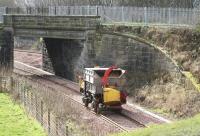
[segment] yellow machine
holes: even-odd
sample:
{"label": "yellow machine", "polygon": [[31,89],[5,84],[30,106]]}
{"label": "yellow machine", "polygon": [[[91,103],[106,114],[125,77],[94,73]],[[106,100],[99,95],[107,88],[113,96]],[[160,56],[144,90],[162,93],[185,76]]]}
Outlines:
{"label": "yellow machine", "polygon": [[126,103],[126,94],[122,89],[122,85],[125,79],[125,70],[119,68],[113,67],[107,68],[103,68],[97,67],[99,68],[85,68],[83,77],[79,77],[79,81],[80,91],[83,95],[83,96],[82,100],[86,107],[91,103],[94,110],[97,114],[103,107],[121,107],[122,104]]}
{"label": "yellow machine", "polygon": [[103,88],[103,96],[104,104],[108,105],[112,105],[120,103],[121,99],[120,101],[120,91],[113,88]]}

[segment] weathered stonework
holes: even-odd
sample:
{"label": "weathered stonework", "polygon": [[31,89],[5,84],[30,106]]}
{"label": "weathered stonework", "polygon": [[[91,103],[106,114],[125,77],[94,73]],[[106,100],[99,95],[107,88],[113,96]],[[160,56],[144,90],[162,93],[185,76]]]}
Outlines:
{"label": "weathered stonework", "polygon": [[[62,76],[71,80],[76,80],[77,75],[81,73],[84,67],[93,67],[96,65],[107,67],[114,65],[118,65],[117,66],[127,70],[128,72],[127,76],[128,84],[125,85],[126,89],[130,91],[143,86],[150,83],[158,77],[165,73],[169,73],[174,74],[176,70],[176,68],[163,54],[153,47],[143,43],[137,41],[129,37],[112,34],[103,34],[95,31],[91,31],[87,33],[88,37],[83,43],[78,45],[73,42],[69,40],[67,42],[63,40],[59,40],[51,41],[54,39],[47,39],[47,42],[45,42],[49,49],[53,51],[53,53],[49,52],[50,58],[53,58],[53,69],[56,74]],[[49,61],[48,59],[45,61]],[[55,45],[49,45],[54,44]],[[51,66],[51,64],[48,65]]]}
{"label": "weathered stonework", "polygon": [[117,66],[127,70],[128,71],[127,78],[128,81],[126,85],[126,89],[130,91],[149,83],[150,83],[158,77],[162,75],[163,73],[167,73],[169,72],[173,74],[173,70],[175,73],[176,69],[176,68],[172,62],[166,58],[163,54],[153,47],[149,45],[139,42],[135,40],[130,37],[127,37],[122,35],[108,34],[103,33],[99,32],[101,33],[96,33],[96,37],[94,38],[93,45],[92,47],[87,46],[87,50],[88,50],[87,54],[84,55],[87,63],[83,65],[87,65],[88,67],[92,67],[96,65],[108,67],[113,65],[117,65]]}
{"label": "weathered stonework", "polygon": [[21,15],[5,15],[4,18],[4,25],[7,27],[13,27],[15,31],[15,36],[28,36],[53,38],[72,39],[86,39],[85,31],[92,30],[96,30],[96,27],[100,25],[100,21],[98,16],[51,16]]}
{"label": "weathered stonework", "polygon": [[13,68],[13,48],[14,46],[13,33],[12,29],[2,28],[0,30],[0,74],[4,76],[6,76],[10,74]]}
{"label": "weathered stonework", "polygon": [[27,15],[29,16],[21,15],[6,15],[4,17],[5,23],[4,21],[5,26],[9,27],[14,29],[15,36],[22,36],[43,37],[44,41],[43,52],[43,69],[50,72],[54,73],[59,76],[75,81],[77,77],[82,71],[84,67],[93,67],[96,65],[107,67],[112,65],[116,65],[128,71],[127,78],[128,81],[126,85],[126,89],[130,91],[145,85],[149,83],[158,77],[165,73],[176,71],[176,67],[160,52],[155,48],[143,42],[137,40],[130,36],[123,35],[123,31],[118,31],[122,33],[115,33],[115,27],[109,28],[100,26],[100,21],[98,16],[41,16]]}
{"label": "weathered stonework", "polygon": [[47,16],[41,15],[43,16],[37,15],[5,15],[4,18],[4,25],[7,26],[13,26],[16,28],[22,28],[47,29],[58,29],[79,30],[87,30],[96,29],[96,26],[99,25],[99,16]]}
{"label": "weathered stonework", "polygon": [[42,49],[42,69],[51,73],[55,74],[52,64],[52,62],[50,58],[50,54],[48,52],[47,47],[45,43],[46,42],[43,42]]}

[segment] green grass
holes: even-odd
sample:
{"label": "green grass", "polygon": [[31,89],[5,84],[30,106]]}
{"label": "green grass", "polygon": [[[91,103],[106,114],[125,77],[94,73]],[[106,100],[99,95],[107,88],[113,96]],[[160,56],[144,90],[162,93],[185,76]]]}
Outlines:
{"label": "green grass", "polygon": [[24,111],[18,104],[14,104],[11,99],[7,94],[1,93],[0,94],[0,136],[46,136],[46,135],[40,124],[35,121],[27,116]]}
{"label": "green grass", "polygon": [[200,114],[192,118],[185,120],[179,121],[169,124],[157,125],[153,125],[148,128],[143,129],[139,129],[139,130],[127,133],[114,134],[113,136],[200,136]]}

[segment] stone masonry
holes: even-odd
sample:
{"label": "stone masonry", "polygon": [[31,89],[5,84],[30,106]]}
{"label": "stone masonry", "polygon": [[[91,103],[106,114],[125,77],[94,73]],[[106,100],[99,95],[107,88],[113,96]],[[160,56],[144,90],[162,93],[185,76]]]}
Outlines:
{"label": "stone masonry", "polygon": [[1,76],[4,76],[9,75],[12,70],[13,66],[13,45],[14,47],[13,33],[12,29],[2,28],[0,28],[0,72]]}
{"label": "stone masonry", "polygon": [[[61,76],[70,80],[77,81],[77,76],[82,73],[84,67],[93,67],[96,65],[108,67],[115,65],[124,69],[128,71],[127,78],[128,83],[124,86],[126,90],[130,91],[145,85],[156,79],[158,77],[165,73],[171,72],[176,70],[176,68],[163,54],[153,47],[147,44],[145,44],[136,40],[131,37],[123,35],[123,33],[119,34],[114,33],[111,31],[104,30],[100,25],[99,16],[71,16],[67,17],[61,16],[37,16],[29,15],[31,16],[19,15],[8,15],[3,17],[5,21],[4,23],[6,27],[13,28],[15,36],[24,36],[41,37],[44,39],[43,54],[43,69],[50,72],[54,73],[59,76]],[[11,32],[6,35],[11,36]],[[8,42],[10,48],[12,44]],[[11,39],[10,36],[6,39]]]}

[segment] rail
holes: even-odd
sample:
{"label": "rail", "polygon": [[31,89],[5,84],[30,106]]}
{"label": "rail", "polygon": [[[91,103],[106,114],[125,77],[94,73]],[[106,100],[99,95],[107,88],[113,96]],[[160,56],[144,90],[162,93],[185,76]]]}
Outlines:
{"label": "rail", "polygon": [[[40,79],[42,79],[38,81],[41,83],[44,81],[42,80],[44,80],[52,83],[56,85],[61,86],[65,88],[66,88],[74,93],[75,93],[76,97],[73,98],[70,92],[70,98],[68,99],[73,99],[72,101],[74,100],[78,102],[80,105],[85,106],[79,101],[77,101],[78,96],[80,95],[78,84],[73,82],[62,78],[56,77],[51,78],[51,76],[48,76],[53,74],[47,72],[41,71],[41,70],[23,63],[16,61],[14,62],[18,65],[15,65],[15,70],[14,72],[19,74],[21,73],[20,71],[27,73],[29,75],[34,75],[34,77],[30,76],[26,76],[26,78],[30,78],[30,80],[34,80],[34,78]],[[129,121],[129,122],[134,123],[135,126],[140,127],[147,127],[144,123],[135,118],[130,116],[130,111],[122,110],[124,112],[118,115],[115,114],[115,116],[122,117]],[[121,125],[117,123],[119,123],[118,119],[115,118],[114,120],[112,119],[110,119],[110,117],[106,115],[100,115],[100,118],[106,121],[111,123],[108,124],[111,124],[120,130],[124,131],[128,131],[129,129],[133,127],[132,125],[130,128],[125,128],[128,126]],[[68,93],[61,90],[59,91],[59,90],[57,91],[63,93],[67,95],[68,95]],[[46,73],[47,75],[47,76],[46,76],[40,73]],[[95,113],[91,111],[94,115]],[[127,124],[131,125],[129,123]]]}
{"label": "rail", "polygon": [[[22,68],[19,68],[15,67],[15,70],[24,72],[29,74],[34,75],[39,78],[50,81],[51,82],[58,85],[64,86],[64,87],[69,89],[72,90],[77,90],[74,87],[75,84],[76,86],[76,83],[70,84],[70,86],[68,86],[61,84],[58,82],[56,82],[44,76],[40,75],[39,75],[36,73],[32,71],[28,71]],[[120,125],[114,121],[103,115],[99,115],[99,119],[100,118],[105,121],[119,129],[121,131],[127,131],[125,132],[129,131],[129,130]],[[71,101],[74,101],[72,102],[82,106],[84,108],[85,108],[84,104],[80,102],[75,99],[74,99],[66,94],[62,92],[63,96],[65,96],[65,98]],[[28,77],[24,77],[34,82],[38,82],[32,78]],[[91,113],[95,115],[96,115],[96,113],[90,110],[87,111]],[[15,74],[19,75],[23,76],[22,75],[15,71],[14,72]]]}

